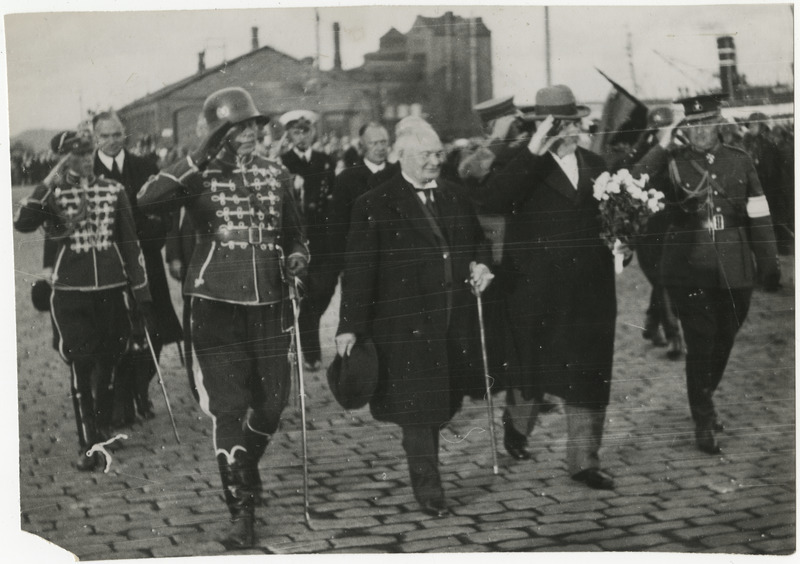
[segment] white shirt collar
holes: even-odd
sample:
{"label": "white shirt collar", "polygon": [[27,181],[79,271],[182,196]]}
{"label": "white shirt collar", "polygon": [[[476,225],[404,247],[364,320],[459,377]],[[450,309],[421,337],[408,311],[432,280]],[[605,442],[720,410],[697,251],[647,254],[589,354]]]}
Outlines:
{"label": "white shirt collar", "polygon": [[312,154],[312,150],[310,147],[305,151],[301,151],[295,147],[294,149],[293,147],[294,152],[299,156],[303,158],[308,162],[310,162]]}
{"label": "white shirt collar", "polygon": [[117,166],[120,172],[123,170],[125,151],[121,149],[118,154],[114,157],[109,156],[98,149],[97,154],[101,161],[108,170],[112,170],[114,161],[117,161]]}
{"label": "white shirt collar", "polygon": [[385,169],[386,165],[386,161],[378,165],[372,162],[367,159],[363,159],[364,163],[370,171],[374,174]]}
{"label": "white shirt collar", "polygon": [[577,190],[579,178],[579,172],[576,154],[573,152],[568,154],[563,157],[559,157],[556,153],[551,151],[550,153],[553,157],[555,161],[563,171],[575,189]]}

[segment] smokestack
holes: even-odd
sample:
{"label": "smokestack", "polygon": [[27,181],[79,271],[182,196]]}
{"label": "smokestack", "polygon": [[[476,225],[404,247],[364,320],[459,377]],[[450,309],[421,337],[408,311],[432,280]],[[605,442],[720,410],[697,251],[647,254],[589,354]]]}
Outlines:
{"label": "smokestack", "polygon": [[334,70],[341,70],[342,68],[341,62],[340,45],[340,26],[338,22],[333,22],[334,46]]}
{"label": "smokestack", "polygon": [[258,27],[255,26],[251,28],[252,36],[251,41],[251,45],[253,51],[259,49]]}
{"label": "smokestack", "polygon": [[722,91],[732,100],[735,99],[740,83],[736,63],[736,54],[733,37],[729,36],[722,36],[717,38],[718,54],[720,69],[720,78]]}
{"label": "smokestack", "polygon": [[197,69],[198,74],[204,72],[206,69],[204,58],[205,58],[205,50],[198,53],[198,71]]}

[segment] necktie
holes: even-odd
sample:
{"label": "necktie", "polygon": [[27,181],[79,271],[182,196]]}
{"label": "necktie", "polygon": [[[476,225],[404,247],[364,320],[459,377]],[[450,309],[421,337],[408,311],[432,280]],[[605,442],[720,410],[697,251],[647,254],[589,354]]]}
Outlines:
{"label": "necktie", "polygon": [[426,207],[433,217],[438,221],[440,217],[438,206],[434,198],[434,192],[432,189],[423,190],[423,193],[425,200],[424,202]]}
{"label": "necktie", "polygon": [[113,163],[111,171],[111,175],[113,179],[117,180],[121,179],[121,172],[118,166],[116,159],[113,159]]}

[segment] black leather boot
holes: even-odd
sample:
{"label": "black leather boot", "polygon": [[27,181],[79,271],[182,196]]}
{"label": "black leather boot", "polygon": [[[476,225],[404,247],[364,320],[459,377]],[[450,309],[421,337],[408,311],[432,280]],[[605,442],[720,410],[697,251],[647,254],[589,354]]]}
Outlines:
{"label": "black leather boot", "polygon": [[263,486],[258,466],[259,462],[263,455],[270,441],[270,437],[254,432],[250,429],[246,427],[246,431],[245,445],[248,452],[248,461],[250,468],[256,507],[263,504]]}
{"label": "black leather boot", "polygon": [[527,437],[519,432],[514,428],[507,410],[503,412],[502,422],[504,427],[504,446],[508,453],[516,460],[529,460],[531,456],[530,452],[526,449],[527,445]]}
{"label": "black leather boot", "polygon": [[221,542],[229,550],[234,550],[252,547],[255,543],[254,522],[254,508],[255,502],[252,467],[245,452],[236,451],[233,462],[229,462],[225,454],[221,454],[217,457],[221,475],[225,500],[231,514],[231,525]]}

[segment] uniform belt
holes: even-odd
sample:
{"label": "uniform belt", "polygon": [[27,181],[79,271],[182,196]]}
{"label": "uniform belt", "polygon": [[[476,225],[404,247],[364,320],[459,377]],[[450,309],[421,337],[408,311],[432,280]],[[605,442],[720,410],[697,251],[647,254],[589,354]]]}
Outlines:
{"label": "uniform belt", "polygon": [[278,236],[275,231],[270,230],[256,226],[230,226],[232,227],[222,226],[215,234],[217,240],[223,243],[231,242],[246,243],[254,246],[261,245],[276,245]]}

